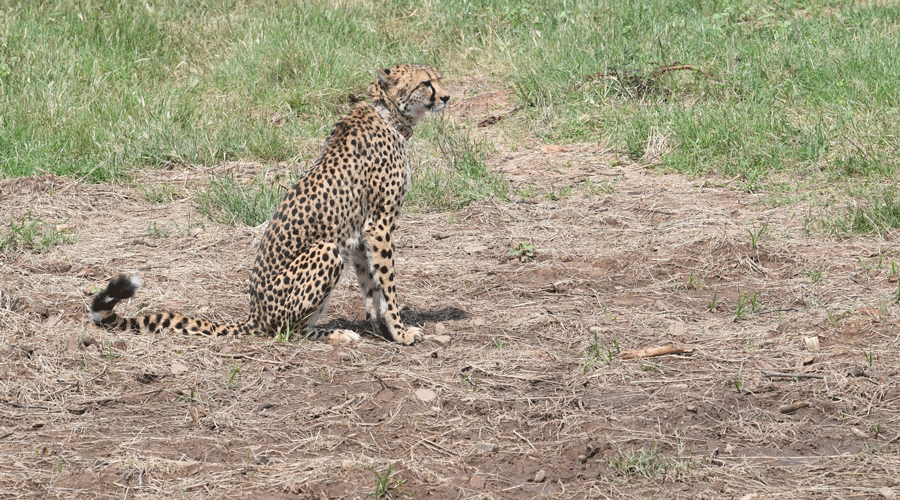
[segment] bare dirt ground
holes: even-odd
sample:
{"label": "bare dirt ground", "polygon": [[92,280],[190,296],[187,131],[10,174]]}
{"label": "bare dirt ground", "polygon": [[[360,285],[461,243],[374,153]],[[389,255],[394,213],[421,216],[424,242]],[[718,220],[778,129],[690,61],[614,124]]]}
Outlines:
{"label": "bare dirt ground", "polygon": [[[151,204],[141,190],[121,185],[91,185],[51,178],[0,181],[0,219],[4,226],[28,213],[75,235],[77,241],[39,253],[0,254],[0,497],[5,498],[709,498],[895,498],[900,489],[900,389],[896,385],[900,345],[900,318],[894,262],[900,263],[897,233],[835,242],[805,235],[803,204],[770,208],[763,195],[734,191],[725,180],[690,180],[629,162],[601,144],[499,148],[489,165],[535,196],[524,202],[485,201],[452,213],[405,214],[399,231],[397,271],[408,322],[424,325],[429,340],[412,347],[395,346],[372,335],[353,279],[343,278],[324,321],[364,332],[362,342],[339,348],[309,342],[115,334],[94,328],[86,314],[91,292],[119,272],[140,274],[147,286],[119,312],[174,310],[224,320],[243,318],[249,269],[263,228],[222,227],[202,218],[191,195],[210,173],[188,169],[153,174],[146,182],[168,184],[177,196],[171,203]],[[504,106],[495,95],[456,106],[456,119],[473,124],[473,133],[491,134],[490,115]],[[675,344],[691,353],[625,360],[627,351]],[[519,243],[534,244],[533,258],[510,258]],[[230,165],[223,168],[256,173],[258,165]]]}

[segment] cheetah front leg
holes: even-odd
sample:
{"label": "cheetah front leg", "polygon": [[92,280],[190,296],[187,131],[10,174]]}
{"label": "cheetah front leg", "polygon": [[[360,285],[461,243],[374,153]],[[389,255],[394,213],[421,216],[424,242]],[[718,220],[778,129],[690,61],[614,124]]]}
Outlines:
{"label": "cheetah front leg", "polygon": [[424,334],[419,327],[408,327],[401,322],[394,278],[394,247],[390,231],[383,228],[393,229],[393,224],[383,224],[378,229],[364,232],[360,242],[353,252],[354,265],[359,285],[365,299],[367,317],[387,340],[407,345],[423,340]]}

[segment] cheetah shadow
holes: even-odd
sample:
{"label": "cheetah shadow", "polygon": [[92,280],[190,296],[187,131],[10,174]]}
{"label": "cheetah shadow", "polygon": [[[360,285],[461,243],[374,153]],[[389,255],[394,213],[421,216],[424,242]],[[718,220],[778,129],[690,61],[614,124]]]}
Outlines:
{"label": "cheetah shadow", "polygon": [[[454,321],[468,318],[470,316],[464,311],[454,307],[449,307],[439,308],[421,311],[412,309],[408,307],[404,307],[400,313],[401,319],[406,325],[422,327],[427,323],[434,323],[444,321]],[[354,321],[342,319],[334,319],[326,323],[317,325],[317,326],[331,329],[348,329],[356,332],[362,335],[383,338],[380,334],[375,331],[369,321],[363,320]]]}

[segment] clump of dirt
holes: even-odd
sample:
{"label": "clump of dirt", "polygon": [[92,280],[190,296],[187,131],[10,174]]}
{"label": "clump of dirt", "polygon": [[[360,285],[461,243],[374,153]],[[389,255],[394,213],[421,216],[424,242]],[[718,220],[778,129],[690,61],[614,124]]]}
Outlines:
{"label": "clump of dirt", "polygon": [[[176,310],[220,320],[243,319],[249,270],[263,228],[222,227],[199,218],[190,195],[153,205],[139,189],[53,180],[53,190],[3,189],[5,218],[22,202],[45,220],[66,219],[77,240],[40,254],[20,253],[0,255],[0,454],[0,496],[58,498],[223,498],[257,496],[264,498],[533,498],[751,498],[890,498],[899,488],[897,363],[900,314],[890,262],[900,260],[895,234],[833,242],[804,234],[800,206],[768,208],[759,196],[652,171],[603,145],[580,144],[499,152],[490,165],[517,183],[536,186],[534,198],[513,203],[488,199],[452,213],[404,215],[397,239],[397,274],[407,322],[425,325],[427,341],[407,348],[380,341],[365,322],[362,301],[352,279],[343,278],[324,322],[364,332],[363,341],[342,348],[296,340],[202,338],[111,333],[92,327],[86,312],[91,293],[120,271],[142,275],[147,285],[135,299],[120,305],[121,312]],[[672,344],[690,348],[692,354],[623,360],[623,351]],[[485,105],[466,119],[477,123],[496,110]],[[534,246],[527,259],[510,256],[521,242]],[[194,171],[185,177],[202,185],[207,179]]]}

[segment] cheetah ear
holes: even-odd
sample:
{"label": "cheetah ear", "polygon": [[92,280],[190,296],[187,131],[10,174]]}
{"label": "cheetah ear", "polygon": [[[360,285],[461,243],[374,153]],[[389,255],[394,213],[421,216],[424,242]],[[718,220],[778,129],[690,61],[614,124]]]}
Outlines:
{"label": "cheetah ear", "polygon": [[392,83],[390,76],[392,71],[388,68],[379,68],[378,71],[379,83],[385,88],[391,85]]}

